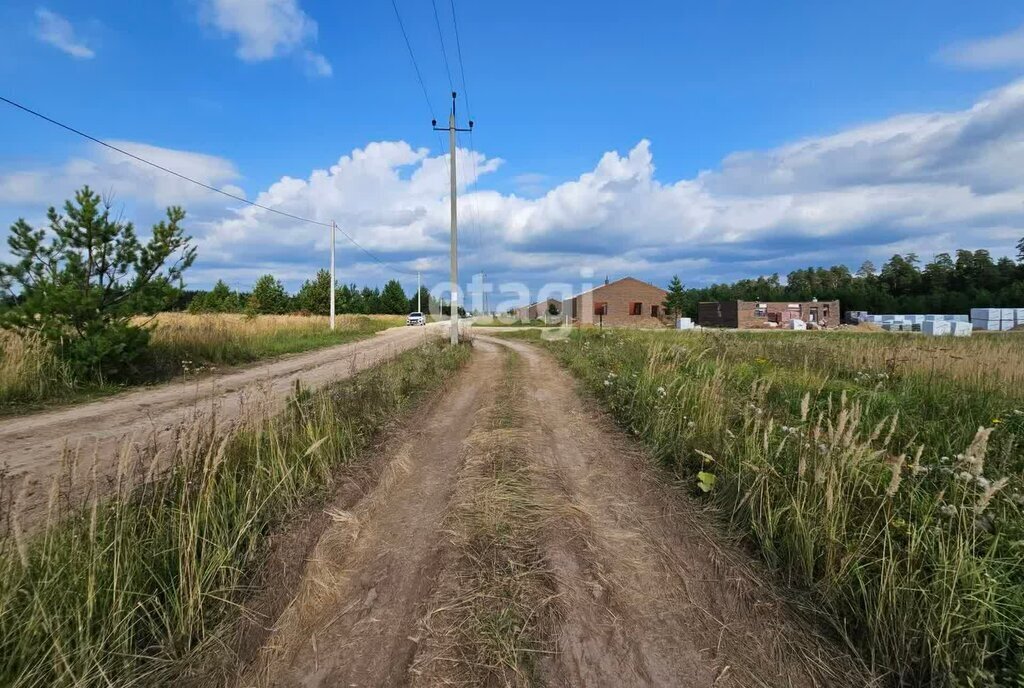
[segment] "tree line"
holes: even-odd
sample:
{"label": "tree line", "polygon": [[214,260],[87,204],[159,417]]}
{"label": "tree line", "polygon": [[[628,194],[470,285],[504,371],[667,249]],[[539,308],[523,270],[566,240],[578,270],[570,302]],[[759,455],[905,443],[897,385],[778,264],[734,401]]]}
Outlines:
{"label": "tree line", "polygon": [[[259,277],[250,291],[233,291],[223,280],[219,280],[210,291],[184,291],[174,307],[194,313],[236,313],[269,314],[300,313],[319,315],[329,315],[331,280],[329,270],[320,269],[313,279],[305,281],[294,295],[288,293],[281,282],[269,273]],[[355,284],[341,285],[335,289],[335,311],[340,314],[406,314],[417,310],[417,294],[408,295],[397,279],[391,279],[382,288],[359,287]],[[426,287],[420,287],[420,304],[425,311],[437,305]]]}
{"label": "tree line", "polygon": [[941,252],[925,265],[915,253],[894,255],[878,269],[869,261],[864,261],[854,274],[844,265],[798,269],[788,273],[785,285],[778,274],[695,288],[686,288],[677,276],[670,281],[665,306],[669,312],[695,318],[698,303],[704,301],[782,301],[839,300],[843,311],[857,310],[878,313],[966,313],[973,307],[1024,307],[1024,237],[1018,242],[1016,259],[1009,257],[993,258],[989,251],[960,249],[953,254]]}

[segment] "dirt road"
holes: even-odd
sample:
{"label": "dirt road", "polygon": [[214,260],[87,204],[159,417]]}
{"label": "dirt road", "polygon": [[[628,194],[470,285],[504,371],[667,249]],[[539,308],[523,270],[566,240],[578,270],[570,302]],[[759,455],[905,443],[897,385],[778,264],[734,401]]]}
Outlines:
{"label": "dirt road", "polygon": [[109,474],[115,467],[117,453],[129,441],[135,448],[158,447],[173,440],[175,431],[183,421],[215,411],[219,420],[230,420],[238,414],[247,396],[257,395],[270,403],[284,402],[299,379],[304,387],[314,388],[349,376],[421,343],[428,337],[441,335],[443,323],[419,328],[392,328],[360,341],[280,358],[224,373],[127,392],[97,401],[24,416],[0,420],[0,467],[5,466],[13,476],[25,475],[30,482],[20,504],[23,521],[31,522],[44,501],[50,480],[59,469],[63,452],[77,450],[87,461],[96,456],[99,477]]}
{"label": "dirt road", "polygon": [[[359,499],[342,498],[326,511],[332,520],[312,554],[290,605],[271,628],[257,659],[237,675],[237,686],[555,685],[559,686],[864,686],[873,682],[858,664],[791,609],[751,560],[690,498],[669,485],[637,443],[623,434],[605,414],[577,395],[573,381],[549,356],[529,344],[496,340],[476,335],[474,360],[449,391],[421,414],[414,430],[393,439],[385,448],[379,480]],[[515,351],[519,365],[502,373],[506,349]],[[530,519],[508,518],[518,504],[529,505]]]}

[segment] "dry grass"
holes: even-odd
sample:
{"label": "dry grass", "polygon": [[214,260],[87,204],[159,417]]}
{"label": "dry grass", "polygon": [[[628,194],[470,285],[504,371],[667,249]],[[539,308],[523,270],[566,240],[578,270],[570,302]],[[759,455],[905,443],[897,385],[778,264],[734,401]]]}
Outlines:
{"label": "dry grass", "polygon": [[[430,343],[317,394],[299,393],[283,414],[251,413],[245,421],[228,427],[212,421],[182,426],[171,456],[123,454],[114,486],[99,486],[90,456],[72,457],[63,476],[53,482],[47,529],[29,536],[18,526],[18,508],[8,511],[8,527],[0,535],[0,686],[61,686],[164,685],[177,681],[222,651],[254,572],[265,556],[269,533],[294,510],[305,508],[329,495],[339,470],[357,457],[381,429],[418,394],[440,384],[469,357],[468,348]],[[84,509],[68,493],[79,491],[75,476],[87,493]],[[19,486],[0,483],[0,496],[17,496]],[[101,502],[99,489],[114,496]]]}
{"label": "dry grass", "polygon": [[542,532],[552,518],[553,510],[539,501],[526,456],[527,430],[519,410],[523,407],[518,356],[509,351],[497,400],[478,420],[468,440],[466,464],[456,492],[454,508],[448,524],[454,548],[453,559],[435,597],[435,607],[424,621],[425,641],[411,669],[414,685],[539,686],[538,657],[553,650],[550,633],[555,611],[554,581],[541,552]]}
{"label": "dry grass", "polygon": [[9,331],[0,330],[0,407],[23,401],[47,398],[64,395],[74,390],[75,382],[68,368],[55,358],[47,343],[37,336],[21,336]]}

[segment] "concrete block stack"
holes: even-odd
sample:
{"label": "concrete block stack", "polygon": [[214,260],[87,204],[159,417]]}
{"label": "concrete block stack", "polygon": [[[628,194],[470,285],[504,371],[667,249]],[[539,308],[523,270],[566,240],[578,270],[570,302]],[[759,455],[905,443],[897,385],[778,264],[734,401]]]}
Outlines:
{"label": "concrete block stack", "polygon": [[975,330],[988,331],[1006,331],[1012,329],[1015,325],[1015,319],[1016,309],[992,308],[972,308],[970,318]]}
{"label": "concrete block stack", "polygon": [[685,317],[680,317],[677,321],[677,330],[690,330],[694,329],[694,324],[691,318]]}
{"label": "concrete block stack", "polygon": [[942,336],[952,334],[952,329],[953,323],[945,320],[925,320],[921,327],[921,330],[924,334],[932,336]]}
{"label": "concrete block stack", "polygon": [[955,337],[971,336],[973,329],[972,323],[958,320],[950,322],[951,330],[950,334]]}
{"label": "concrete block stack", "polygon": [[794,330],[806,330],[807,328],[805,321],[795,318],[788,321],[788,325],[789,329]]}

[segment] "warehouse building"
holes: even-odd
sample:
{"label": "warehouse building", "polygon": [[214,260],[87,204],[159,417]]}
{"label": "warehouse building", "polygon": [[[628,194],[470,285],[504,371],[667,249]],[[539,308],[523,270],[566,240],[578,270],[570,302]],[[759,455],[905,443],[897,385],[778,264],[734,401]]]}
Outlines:
{"label": "warehouse building", "polygon": [[749,329],[759,329],[774,327],[786,327],[791,320],[799,320],[822,327],[832,327],[840,324],[840,301],[832,301],[820,302],[815,300],[807,302],[720,301],[720,302],[699,302],[697,320],[699,325],[705,327]]}
{"label": "warehouse building", "polygon": [[579,294],[563,302],[561,312],[569,317],[572,323],[581,326],[607,325],[614,327],[662,327],[670,323],[670,318],[663,305],[667,292],[659,287],[631,277],[624,277]]}

